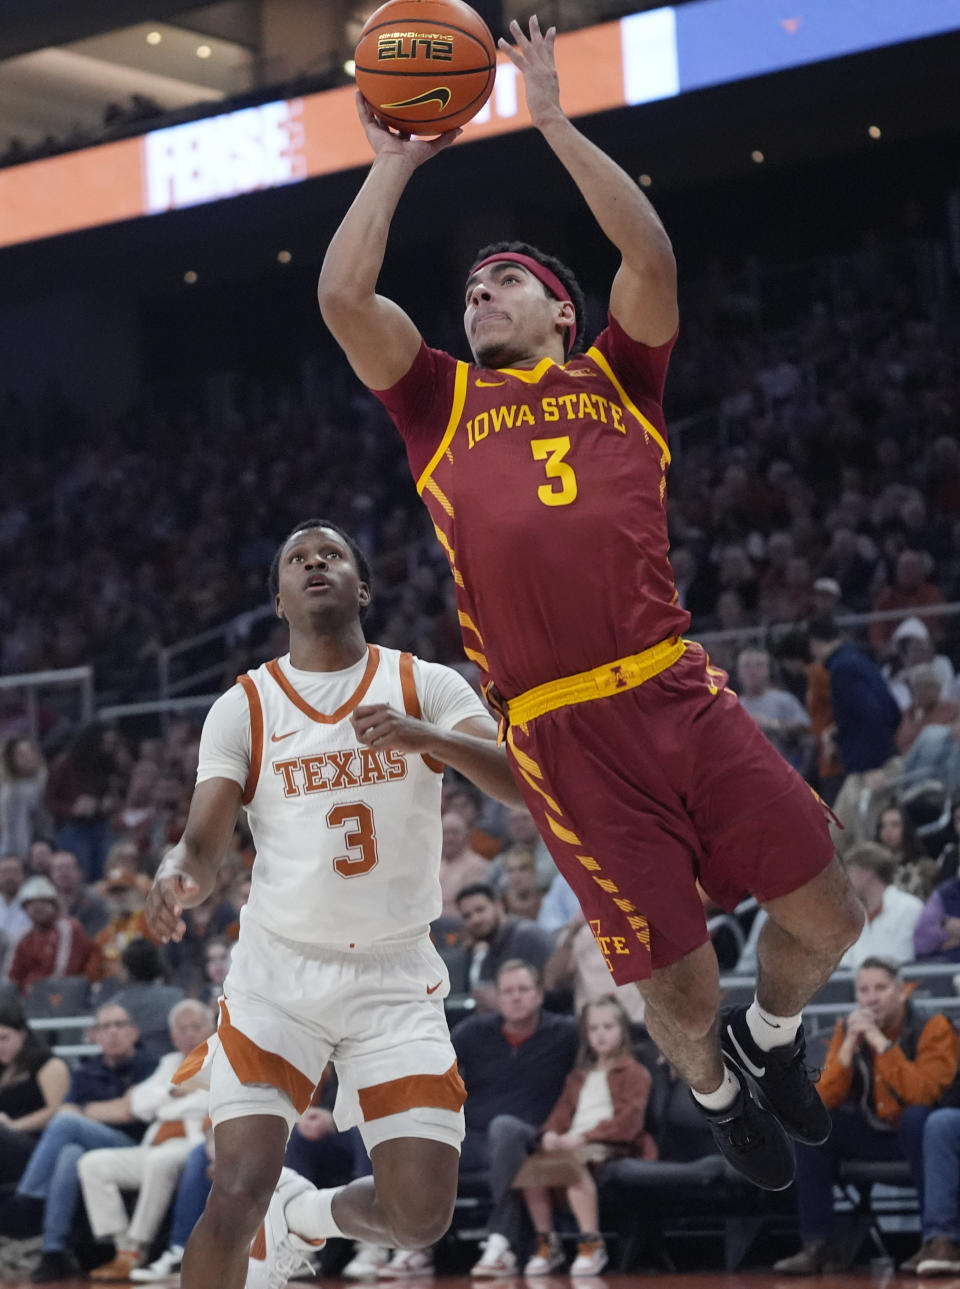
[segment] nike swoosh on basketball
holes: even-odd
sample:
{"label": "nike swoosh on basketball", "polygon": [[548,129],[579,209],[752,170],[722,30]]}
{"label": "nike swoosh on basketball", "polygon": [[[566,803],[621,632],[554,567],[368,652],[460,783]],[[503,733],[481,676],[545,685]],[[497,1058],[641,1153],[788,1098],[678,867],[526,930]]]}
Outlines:
{"label": "nike swoosh on basketball", "polygon": [[429,995],[433,994],[442,984],[443,982],[442,980],[437,982],[434,986],[426,988],[426,993]]}
{"label": "nike swoosh on basketball", "polygon": [[477,387],[491,387],[502,386],[506,384],[506,381],[502,381],[490,382],[478,379],[474,382]]}
{"label": "nike swoosh on basketball", "polygon": [[445,86],[438,86],[406,100],[380,104],[382,109],[409,107],[423,105],[433,102],[439,102],[441,111],[446,109],[450,101],[451,95],[450,89]]}
{"label": "nike swoosh on basketball", "polygon": [[294,729],[294,731],[290,731],[283,734],[273,734],[271,737],[271,741],[275,742],[283,740],[300,731]]}
{"label": "nike swoosh on basketball", "polygon": [[727,1029],[727,1034],[745,1068],[756,1078],[762,1078],[765,1073],[765,1066],[757,1066],[747,1056],[733,1031],[732,1027],[728,1024]]}

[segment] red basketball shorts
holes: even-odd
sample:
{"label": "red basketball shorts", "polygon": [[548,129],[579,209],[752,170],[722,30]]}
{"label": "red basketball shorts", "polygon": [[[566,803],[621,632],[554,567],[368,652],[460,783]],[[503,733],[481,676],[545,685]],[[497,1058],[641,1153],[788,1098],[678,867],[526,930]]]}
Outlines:
{"label": "red basketball shorts", "polygon": [[769,743],[700,646],[690,643],[678,662],[636,687],[610,696],[557,708],[509,730],[508,745],[515,775],[551,854],[576,894],[617,984],[646,979],[654,969],[671,965],[707,941],[706,920],[697,882],[716,904],[730,911],[748,894],[763,902],[792,893],[823,870],[834,856],[823,802]]}

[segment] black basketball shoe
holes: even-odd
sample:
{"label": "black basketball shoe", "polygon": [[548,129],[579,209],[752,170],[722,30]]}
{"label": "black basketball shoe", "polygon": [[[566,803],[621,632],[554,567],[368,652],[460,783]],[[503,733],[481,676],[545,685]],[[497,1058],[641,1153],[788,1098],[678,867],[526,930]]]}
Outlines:
{"label": "black basketball shoe", "polygon": [[743,1076],[736,1066],[731,1071],[741,1086],[736,1098],[730,1108],[720,1111],[711,1111],[696,1103],[707,1120],[719,1151],[734,1168],[752,1183],[766,1190],[777,1191],[786,1189],[794,1179],[795,1161],[792,1144],[775,1117],[754,1100]]}
{"label": "black basketball shoe", "polygon": [[810,1145],[820,1145],[830,1136],[831,1118],[815,1088],[816,1072],[810,1070],[805,1063],[805,1037],[801,1026],[792,1043],[765,1052],[753,1040],[746,1019],[746,1006],[724,1009],[721,1013],[721,1046],[725,1057],[737,1067],[747,1079],[758,1100],[777,1118],[789,1135],[799,1142]]}

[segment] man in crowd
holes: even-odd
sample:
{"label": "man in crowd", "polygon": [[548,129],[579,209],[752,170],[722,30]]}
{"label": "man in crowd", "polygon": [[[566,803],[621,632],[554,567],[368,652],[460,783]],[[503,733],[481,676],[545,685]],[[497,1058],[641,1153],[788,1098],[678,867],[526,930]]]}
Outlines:
{"label": "man in crowd", "polygon": [[11,1200],[0,1215],[0,1231],[22,1236],[42,1218],[43,1241],[42,1256],[30,1279],[38,1283],[59,1281],[77,1273],[76,1263],[68,1247],[79,1191],[78,1162],[86,1151],[100,1147],[128,1145],[141,1139],[145,1127],[130,1111],[130,1089],[152,1074],[157,1062],[138,1048],[138,1031],[126,1010],[110,1002],[98,1009],[92,1035],[100,1048],[99,1055],[87,1059],[75,1070],[64,1106],[48,1123]]}
{"label": "man in crowd", "polygon": [[[516,1275],[516,1252],[522,1239],[524,1214],[518,1193],[510,1187],[540,1128],[555,1105],[576,1055],[579,1034],[576,1020],[544,1010],[540,972],[528,962],[515,958],[502,962],[495,976],[495,1009],[467,1018],[456,1026],[451,1036],[468,1096],[465,1105],[466,1134],[461,1151],[461,1173],[487,1172],[493,1203],[483,1254],[470,1274],[491,1277]],[[428,1273],[433,1265],[430,1251],[397,1251],[385,1273],[392,1277]]]}
{"label": "man in crowd", "polygon": [[843,1270],[843,1257],[831,1241],[833,1189],[842,1160],[909,1161],[914,1186],[922,1187],[922,1130],[930,1108],[937,1105],[957,1075],[958,1036],[950,1020],[939,1012],[925,1020],[912,1008],[895,964],[876,956],[862,961],[855,977],[856,1006],[846,1019],[837,1022],[819,1085],[820,1096],[831,1113],[832,1131],[826,1143],[818,1147],[798,1146],[796,1192],[802,1248],[798,1253],[774,1264],[779,1274],[810,1275]]}
{"label": "man in crowd", "polygon": [[951,726],[960,718],[960,704],[953,700],[942,697],[941,681],[931,664],[921,664],[912,668],[908,677],[912,703],[904,713],[896,733],[896,745],[899,752],[905,755],[913,745],[922,730],[932,725]]}
{"label": "man in crowd", "polygon": [[784,689],[773,686],[771,680],[771,661],[768,651],[757,648],[748,648],[741,651],[737,661],[737,670],[739,678],[739,696],[741,704],[757,723],[768,739],[786,760],[796,768],[801,768],[804,757],[804,743],[809,737],[810,719],[805,709],[795,696]]}
{"label": "man in crowd", "polygon": [[50,878],[58,892],[64,913],[76,919],[89,937],[94,938],[108,923],[110,916],[107,905],[101,896],[86,887],[84,873],[75,854],[66,850],[59,850],[51,857]]}
{"label": "man in crowd", "polygon": [[[913,610],[940,605],[943,601],[942,592],[927,578],[933,561],[927,552],[907,549],[900,553],[897,560],[894,584],[881,588],[873,605],[876,611],[903,610],[904,619]],[[874,621],[869,628],[870,643],[876,651],[882,652],[890,640],[900,619]],[[931,617],[926,620],[932,639],[942,638],[944,618]]]}
{"label": "man in crowd", "polygon": [[147,924],[144,912],[145,898],[136,873],[125,866],[115,865],[108,870],[104,879],[104,895],[109,913],[109,920],[95,938],[102,954],[104,974],[111,976],[121,974],[120,970],[123,951],[132,940],[147,935]]}
{"label": "man in crowd", "polygon": [[[92,1149],[78,1160],[78,1173],[91,1229],[97,1241],[112,1240],[116,1253],[111,1261],[91,1272],[94,1281],[128,1283],[132,1270],[140,1266],[161,1226],[190,1150],[202,1140],[209,1099],[208,1090],[185,1092],[170,1082],[184,1057],[214,1032],[214,1019],[209,1007],[187,998],[174,1006],[168,1017],[170,1038],[175,1050],[162,1058],[152,1076],[130,1089],[129,1108],[133,1119],[149,1125],[141,1143]],[[129,1219],[123,1199],[123,1191],[138,1191],[136,1207]]]}
{"label": "man in crowd", "polygon": [[19,893],[24,883],[24,866],[21,857],[12,854],[0,857],[0,933],[5,939],[8,948],[14,946],[21,936],[31,929],[31,920],[23,909]]}
{"label": "man in crowd", "polygon": [[914,961],[914,930],[923,910],[923,903],[918,897],[892,884],[898,860],[886,847],[874,842],[863,842],[854,846],[847,854],[846,863],[852,886],[864,905],[867,917],[862,934],[841,959],[840,968],[855,969],[867,958],[881,956],[898,964]]}
{"label": "man in crowd", "polygon": [[951,1105],[933,1110],[925,1122],[922,1147],[923,1177],[922,1243],[918,1251],[901,1266],[901,1270],[925,1276],[960,1275],[960,1109]]}
{"label": "man in crowd", "polygon": [[440,883],[443,896],[442,917],[457,916],[457,893],[465,886],[486,880],[490,863],[470,847],[469,826],[460,811],[445,810],[442,816],[442,841],[440,875]]}
{"label": "man in crowd", "polygon": [[509,960],[520,959],[533,965],[538,972],[542,970],[554,947],[554,937],[535,922],[507,914],[502,901],[487,884],[475,883],[460,890],[457,899],[457,909],[463,921],[469,945],[468,983],[480,1010],[496,1007],[496,989],[494,983],[503,964]]}
{"label": "man in crowd", "polygon": [[843,639],[834,621],[828,618],[815,618],[809,625],[810,646],[814,659],[825,666],[830,676],[830,697],[835,723],[835,738],[847,774],[833,808],[844,830],[833,828],[834,843],[842,853],[857,841],[872,837],[875,809],[871,805],[871,794],[897,765],[895,737],[901,713],[878,667],[865,654]]}
{"label": "man in crowd", "polygon": [[47,877],[37,876],[26,880],[20,891],[21,904],[31,923],[31,929],[20,938],[13,953],[9,969],[9,977],[25,997],[34,981],[53,977],[87,975],[92,982],[100,977],[100,954],[77,920],[61,913],[57,889]]}

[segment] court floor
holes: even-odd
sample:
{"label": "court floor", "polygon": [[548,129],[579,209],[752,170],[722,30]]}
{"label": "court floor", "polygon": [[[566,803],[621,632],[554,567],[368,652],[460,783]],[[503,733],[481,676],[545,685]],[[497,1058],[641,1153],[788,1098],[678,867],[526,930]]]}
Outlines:
{"label": "court floor", "polygon": [[[786,1289],[808,1282],[812,1289],[889,1289],[903,1289],[920,1284],[930,1284],[946,1289],[960,1289],[960,1278],[918,1281],[916,1277],[902,1276],[888,1268],[875,1268],[834,1276],[823,1275],[806,1280],[779,1276],[763,1270],[733,1273],[674,1273],[653,1270],[638,1274],[613,1274],[595,1278],[554,1276],[526,1279],[521,1276],[505,1278],[476,1279],[465,1275],[425,1277],[361,1282],[338,1279],[291,1281],[290,1286],[328,1285],[331,1289],[350,1289],[360,1283],[383,1286],[398,1285],[411,1289],[430,1289],[434,1286],[451,1289],[569,1289],[574,1286],[584,1289],[637,1289],[656,1278],[659,1289]],[[49,1289],[89,1289],[93,1282],[83,1277],[54,1282]],[[2,1282],[6,1289],[34,1289],[28,1279]],[[176,1289],[180,1281],[176,1279],[160,1283]]]}

